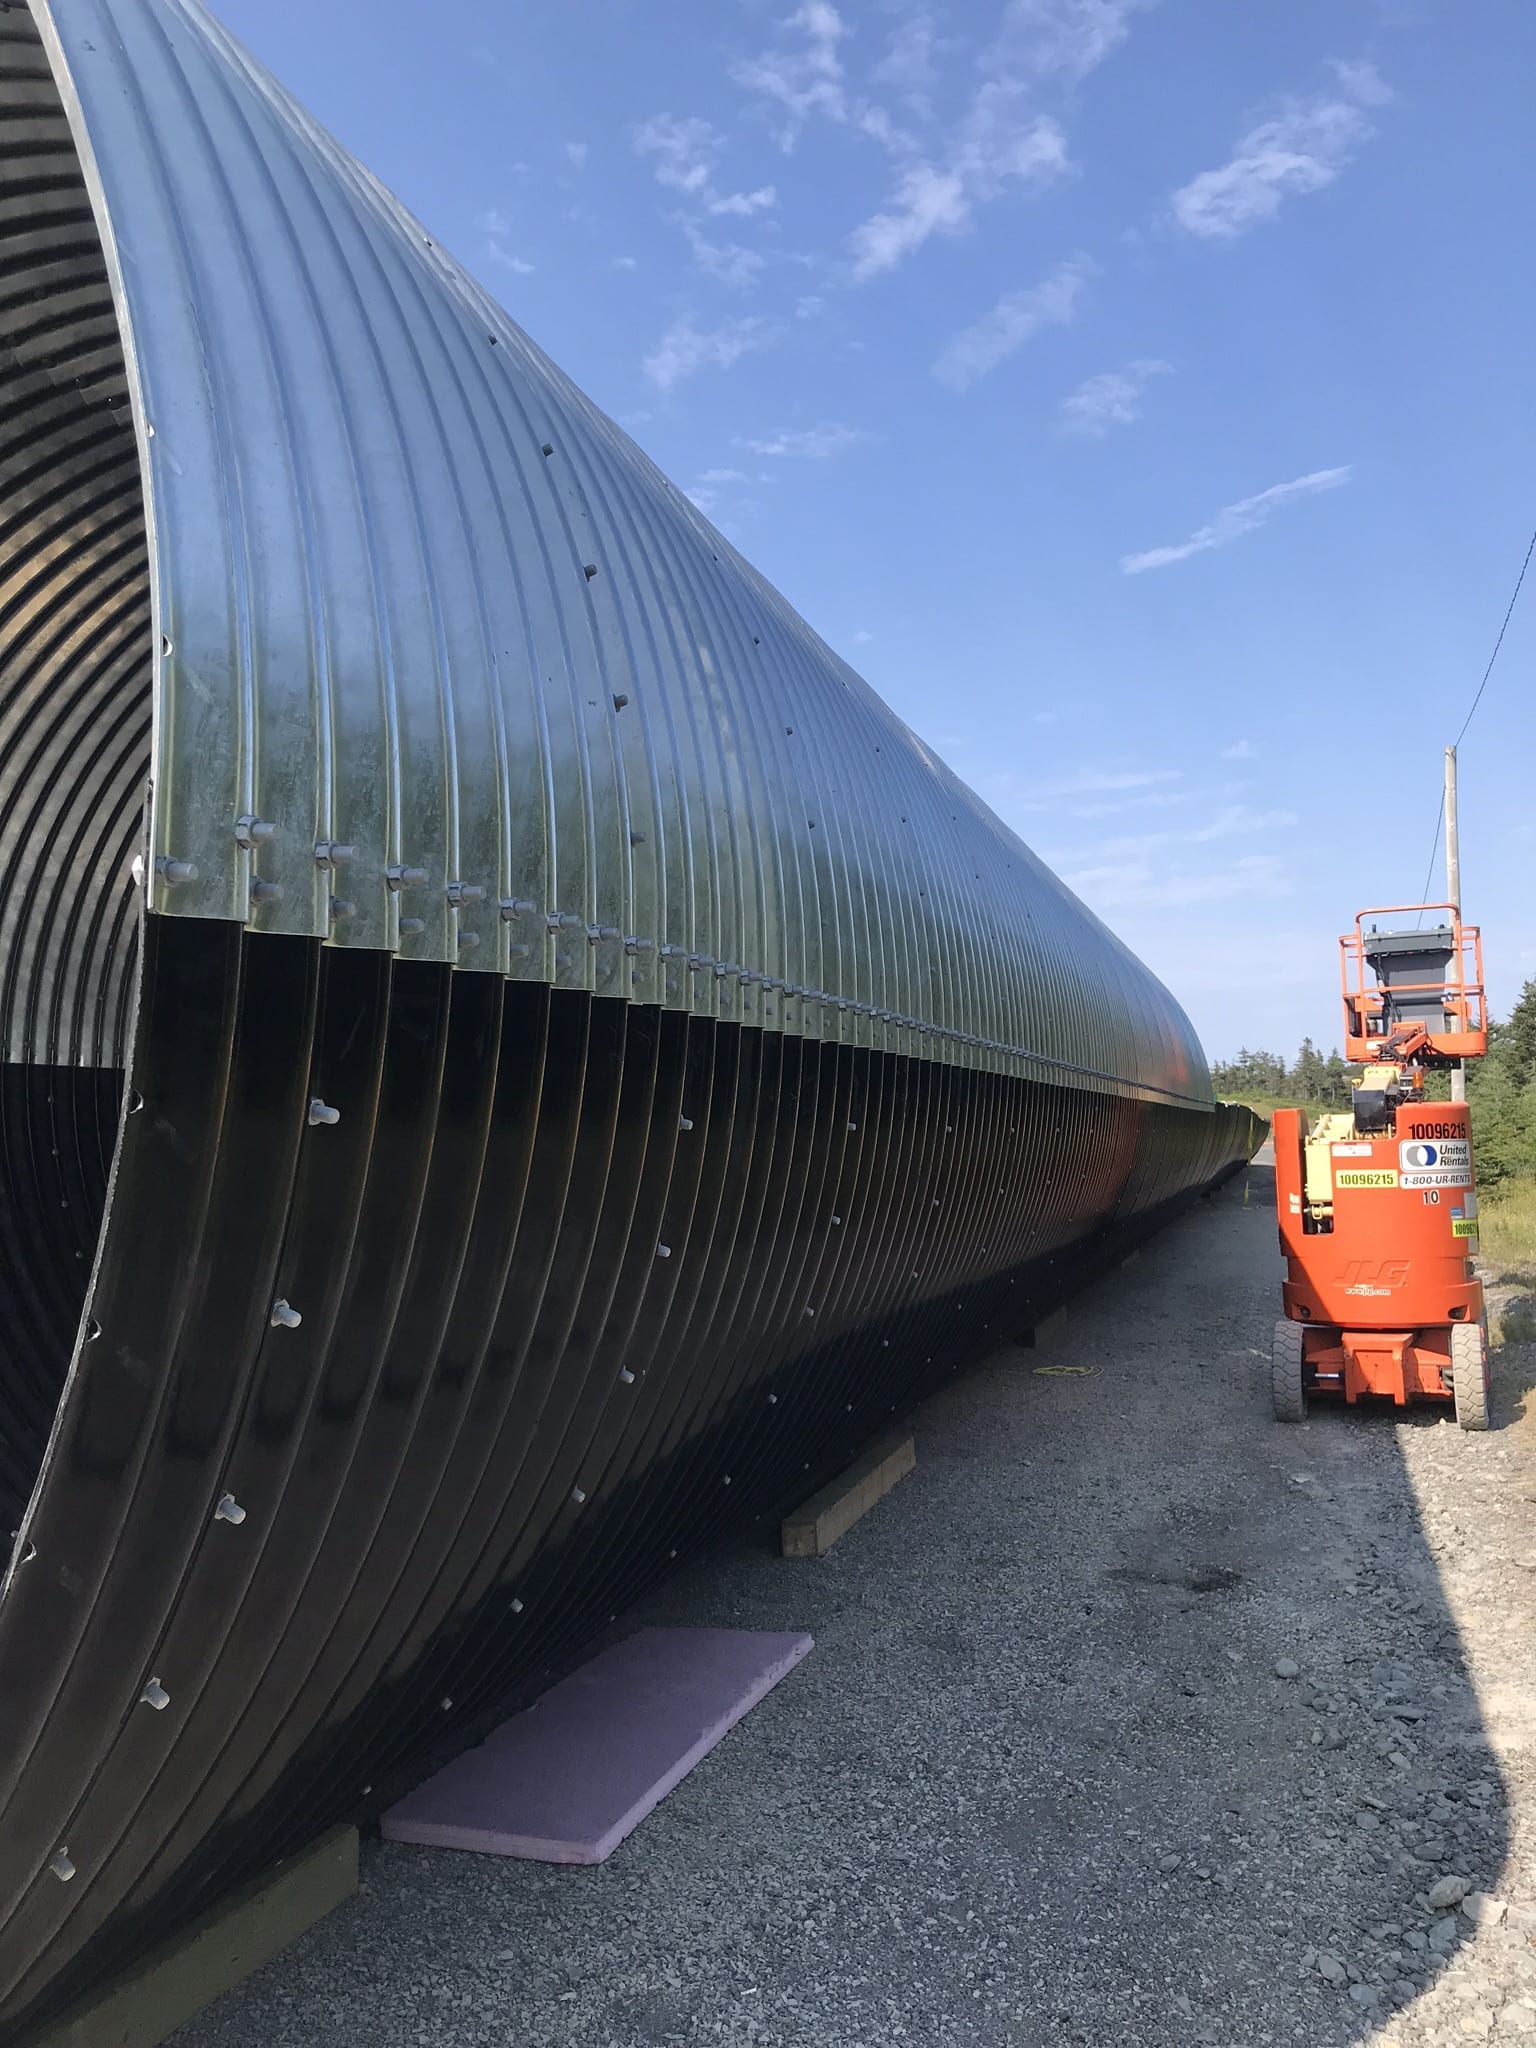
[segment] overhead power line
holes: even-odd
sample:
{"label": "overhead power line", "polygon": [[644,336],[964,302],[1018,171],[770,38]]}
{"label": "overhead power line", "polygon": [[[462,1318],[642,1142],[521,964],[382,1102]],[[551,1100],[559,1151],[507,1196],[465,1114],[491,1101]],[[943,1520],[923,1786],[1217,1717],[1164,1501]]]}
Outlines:
{"label": "overhead power line", "polygon": [[[1534,529],[1487,664],[1466,716],[1453,744],[1458,748],[1470,725],[1486,688],[1501,648],[1528,569],[1536,549],[1536,531]],[[1431,850],[1420,900],[1427,901],[1444,821],[1445,795],[1442,787]]]}

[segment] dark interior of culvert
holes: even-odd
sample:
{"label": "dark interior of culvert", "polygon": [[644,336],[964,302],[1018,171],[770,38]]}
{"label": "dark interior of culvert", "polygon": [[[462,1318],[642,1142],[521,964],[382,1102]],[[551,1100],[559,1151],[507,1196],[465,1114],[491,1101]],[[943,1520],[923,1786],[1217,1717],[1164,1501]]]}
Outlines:
{"label": "dark interior of culvert", "polygon": [[103,248],[65,111],[29,9],[0,4],[0,452],[0,1564],[38,1475],[74,1343],[104,1212],[130,1026],[139,901],[130,866],[141,841],[151,734],[150,602],[146,522],[123,350]]}

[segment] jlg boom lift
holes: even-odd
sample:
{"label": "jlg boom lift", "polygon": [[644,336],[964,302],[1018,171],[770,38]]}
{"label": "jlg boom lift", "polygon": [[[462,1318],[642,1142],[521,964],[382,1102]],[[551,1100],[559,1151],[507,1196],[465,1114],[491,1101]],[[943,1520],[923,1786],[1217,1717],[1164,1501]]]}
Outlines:
{"label": "jlg boom lift", "polygon": [[[1301,1421],[1310,1397],[1333,1396],[1353,1405],[1366,1394],[1395,1402],[1450,1401],[1463,1429],[1485,1429],[1489,1411],[1488,1346],[1482,1289],[1472,1262],[1477,1249],[1477,1208],[1467,1104],[1425,1100],[1425,1076],[1487,1053],[1480,934],[1450,904],[1362,911],[1340,942],[1347,1058],[1364,1066],[1349,1113],[1322,1115],[1308,1131],[1301,1111],[1282,1109],[1273,1117],[1278,1221],[1287,1274],[1271,1357],[1274,1412],[1280,1421]],[[1444,913],[1429,929],[1380,928],[1373,920]]]}

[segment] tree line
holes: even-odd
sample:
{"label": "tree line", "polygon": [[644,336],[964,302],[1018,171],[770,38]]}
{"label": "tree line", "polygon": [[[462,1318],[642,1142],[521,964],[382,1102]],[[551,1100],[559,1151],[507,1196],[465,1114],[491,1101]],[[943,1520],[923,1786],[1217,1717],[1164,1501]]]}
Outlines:
{"label": "tree line", "polygon": [[[1507,1019],[1490,1023],[1488,1056],[1467,1064],[1467,1099],[1471,1113],[1477,1180],[1485,1190],[1520,1179],[1536,1178],[1536,980],[1527,980]],[[1267,1104],[1282,1102],[1331,1110],[1348,1110],[1351,1098],[1350,1081],[1359,1073],[1334,1052],[1324,1057],[1308,1037],[1292,1063],[1266,1051],[1241,1050],[1235,1060],[1214,1063],[1211,1075],[1219,1097]],[[1449,1096],[1449,1075],[1437,1072],[1426,1077],[1426,1098],[1445,1101]]]}

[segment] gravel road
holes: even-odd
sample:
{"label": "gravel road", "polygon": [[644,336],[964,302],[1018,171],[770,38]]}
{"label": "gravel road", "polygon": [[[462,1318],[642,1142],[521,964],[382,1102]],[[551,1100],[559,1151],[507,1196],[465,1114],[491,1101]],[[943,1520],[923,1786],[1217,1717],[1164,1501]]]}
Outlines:
{"label": "gravel road", "polygon": [[374,1844],[364,1851],[364,1890],[289,1953],[176,2037],[179,2048],[619,2048],[718,2041],[775,2048],[960,2048],[1365,2042],[1380,2048],[1536,2036],[1536,1347],[1496,1356],[1497,1429],[1474,1439],[1436,1417],[1319,1413],[1301,1430],[1271,1422],[1265,1376],[1279,1277],[1269,1172],[1258,1169],[1179,1222],[1135,1262],[1082,1296],[1054,1350],[1005,1350],[928,1403],[916,1418],[919,1470],[820,1563],[785,1563],[760,1544],[698,1565],[625,1621],[811,1629],[818,1647],[600,1870],[575,1871]]}

